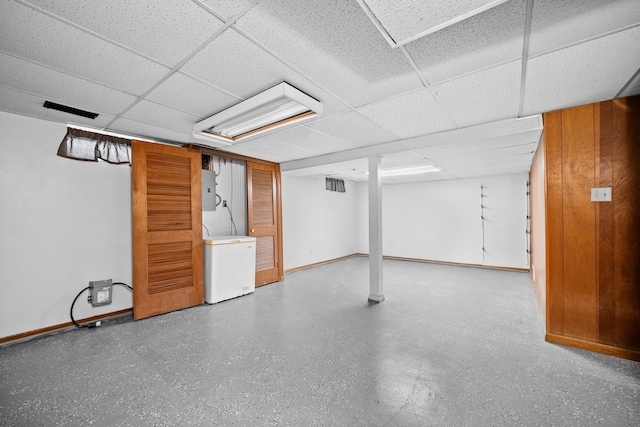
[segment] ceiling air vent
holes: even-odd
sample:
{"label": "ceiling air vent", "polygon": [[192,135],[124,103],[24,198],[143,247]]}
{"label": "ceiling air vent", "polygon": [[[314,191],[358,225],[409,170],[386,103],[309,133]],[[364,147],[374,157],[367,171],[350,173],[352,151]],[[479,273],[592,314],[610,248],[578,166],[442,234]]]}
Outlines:
{"label": "ceiling air vent", "polygon": [[76,115],[92,119],[95,119],[100,114],[90,112],[72,107],[59,104],[48,101],[45,101],[43,107],[60,111],[67,113]]}
{"label": "ceiling air vent", "polygon": [[301,121],[322,113],[322,104],[318,101],[287,83],[283,82],[195,124],[193,133],[194,137],[229,145],[237,141],[283,126]]}

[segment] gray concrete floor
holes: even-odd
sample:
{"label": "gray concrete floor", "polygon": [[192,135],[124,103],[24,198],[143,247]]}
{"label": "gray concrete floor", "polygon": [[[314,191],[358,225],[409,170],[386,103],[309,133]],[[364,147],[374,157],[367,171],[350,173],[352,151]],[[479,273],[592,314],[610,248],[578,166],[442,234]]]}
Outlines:
{"label": "gray concrete floor", "polygon": [[286,275],[285,281],[260,288],[254,294],[210,306],[204,305],[136,322],[128,318],[107,322],[100,328],[77,330],[0,348],[0,426],[210,426],[296,426],[319,425],[402,426],[569,425],[640,426],[640,363],[544,343],[543,329],[535,303],[530,276],[526,273],[388,260],[384,264],[386,302],[368,305],[368,259],[352,258]]}

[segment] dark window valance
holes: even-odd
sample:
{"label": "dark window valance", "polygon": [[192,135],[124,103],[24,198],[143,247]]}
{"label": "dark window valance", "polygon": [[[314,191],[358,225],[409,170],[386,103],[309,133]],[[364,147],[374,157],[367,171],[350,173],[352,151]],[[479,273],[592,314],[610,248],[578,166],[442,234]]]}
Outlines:
{"label": "dark window valance", "polygon": [[344,193],[345,189],[344,180],[340,179],[328,178],[326,178],[326,190]]}
{"label": "dark window valance", "polygon": [[131,164],[131,142],[129,139],[82,130],[74,128],[68,128],[67,133],[61,143],[58,150],[57,155],[63,157],[79,160],[90,161],[97,161],[100,159],[115,164]]}

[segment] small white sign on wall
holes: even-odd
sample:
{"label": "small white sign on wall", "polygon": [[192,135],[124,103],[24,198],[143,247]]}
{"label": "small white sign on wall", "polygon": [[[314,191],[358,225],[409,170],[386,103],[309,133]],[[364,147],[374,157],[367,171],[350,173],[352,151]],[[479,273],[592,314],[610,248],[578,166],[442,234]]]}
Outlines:
{"label": "small white sign on wall", "polygon": [[592,188],[591,191],[591,201],[596,202],[602,202],[611,201],[611,187],[607,187],[603,188]]}

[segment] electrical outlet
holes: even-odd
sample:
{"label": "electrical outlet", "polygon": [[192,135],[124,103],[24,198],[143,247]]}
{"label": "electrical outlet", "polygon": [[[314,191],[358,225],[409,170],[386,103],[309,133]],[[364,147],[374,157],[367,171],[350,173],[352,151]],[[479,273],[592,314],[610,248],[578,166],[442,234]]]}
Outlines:
{"label": "electrical outlet", "polygon": [[94,307],[106,305],[111,304],[112,300],[112,288],[113,284],[111,279],[105,279],[107,280],[93,281],[89,282],[90,293],[89,297],[89,301]]}
{"label": "electrical outlet", "polygon": [[227,207],[227,201],[225,200],[222,201],[222,206],[225,207]]}

